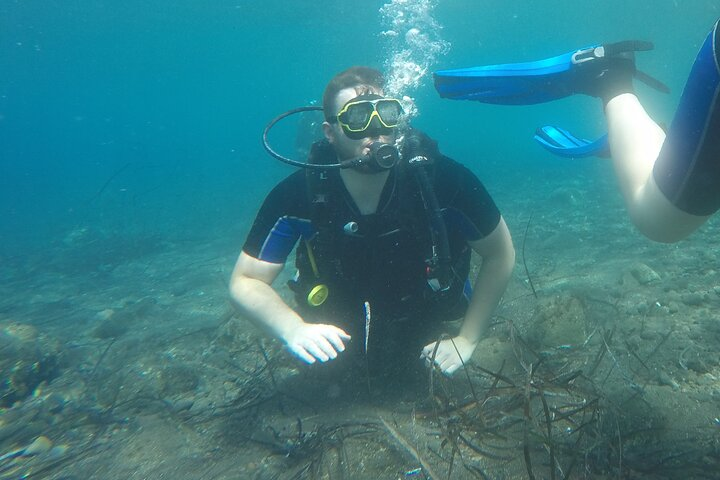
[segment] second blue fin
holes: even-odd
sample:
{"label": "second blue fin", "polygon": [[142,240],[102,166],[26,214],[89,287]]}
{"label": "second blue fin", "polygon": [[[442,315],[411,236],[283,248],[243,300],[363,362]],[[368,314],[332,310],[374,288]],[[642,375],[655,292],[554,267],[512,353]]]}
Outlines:
{"label": "second blue fin", "polygon": [[556,155],[568,158],[581,158],[593,156],[603,157],[605,158],[610,156],[607,133],[594,141],[578,138],[566,130],[555,126],[547,125],[537,129],[534,138],[537,142],[547,150]]}

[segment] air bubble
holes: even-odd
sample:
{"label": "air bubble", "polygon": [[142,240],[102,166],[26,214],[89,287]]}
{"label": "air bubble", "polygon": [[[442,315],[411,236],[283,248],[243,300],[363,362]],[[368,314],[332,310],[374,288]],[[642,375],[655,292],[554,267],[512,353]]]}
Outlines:
{"label": "air bubble", "polygon": [[386,95],[405,99],[403,103],[407,105],[406,112],[410,117],[417,114],[413,99],[407,95],[420,86],[423,80],[431,71],[439,56],[445,54],[451,46],[440,34],[442,26],[431,16],[437,2],[430,0],[393,0],[380,8],[381,19],[388,28],[379,34],[389,42],[385,64],[387,74],[385,91]]}

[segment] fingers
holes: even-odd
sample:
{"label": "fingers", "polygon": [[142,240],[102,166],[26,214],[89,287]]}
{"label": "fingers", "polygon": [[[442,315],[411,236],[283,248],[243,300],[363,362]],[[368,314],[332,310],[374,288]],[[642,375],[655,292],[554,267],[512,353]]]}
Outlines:
{"label": "fingers", "polygon": [[309,364],[313,364],[317,360],[313,356],[309,354],[307,350],[301,346],[297,345],[288,345],[289,350],[297,357],[303,361]]}
{"label": "fingers", "polygon": [[452,376],[459,368],[461,364],[460,363],[457,358],[453,359],[447,359],[440,364],[440,368],[443,373],[448,376]]}
{"label": "fingers", "polygon": [[[441,341],[436,350],[437,341],[428,345],[423,348],[420,358],[425,360],[426,366],[429,368],[435,366],[445,375],[450,376],[458,370],[463,363],[451,342],[447,341]],[[433,359],[433,353],[435,354]]]}
{"label": "fingers", "polygon": [[350,340],[351,337],[346,332],[339,328],[331,325],[317,325],[316,329],[319,336],[316,339],[316,343],[327,356],[331,359],[336,358],[338,353],[345,351],[345,346],[343,340]]}
{"label": "fingers", "polygon": [[314,339],[314,345],[316,348],[318,353],[313,352],[318,359],[323,362],[337,357],[338,353],[333,346],[328,340],[325,336],[319,336]]}
{"label": "fingers", "polygon": [[330,325],[305,325],[298,331],[293,336],[291,341],[287,343],[289,350],[305,363],[312,364],[317,361],[324,362],[337,358],[338,354],[346,349],[343,340],[348,340],[352,337],[341,329]]}
{"label": "fingers", "polygon": [[[436,350],[436,346],[438,342],[434,342],[432,343],[427,345],[422,349],[420,358],[424,359],[431,360],[433,356],[433,352]],[[436,352],[436,357],[437,359],[437,355],[441,352],[437,351],[439,352]]]}
{"label": "fingers", "polygon": [[306,363],[313,364],[317,361],[324,362],[328,361],[331,358],[321,350],[318,346],[313,343],[308,343],[306,344],[289,344],[288,349],[300,359]]}
{"label": "fingers", "polygon": [[318,360],[321,362],[325,362],[336,357],[337,354],[332,348],[327,341],[323,340],[316,339],[311,342],[307,342],[304,346],[305,349]]}
{"label": "fingers", "polygon": [[331,330],[325,333],[324,332],[325,337],[339,353],[345,350],[345,346],[343,340],[350,340],[351,336],[349,335],[341,329],[336,327],[331,327]]}
{"label": "fingers", "polygon": [[425,346],[421,353],[420,358],[425,360],[427,366],[429,367],[433,360],[439,365],[441,360],[444,356],[443,341],[438,346],[438,342],[434,342]]}
{"label": "fingers", "polygon": [[352,337],[343,330],[338,327],[332,326],[330,326],[336,333],[339,337],[345,340],[350,340]]}

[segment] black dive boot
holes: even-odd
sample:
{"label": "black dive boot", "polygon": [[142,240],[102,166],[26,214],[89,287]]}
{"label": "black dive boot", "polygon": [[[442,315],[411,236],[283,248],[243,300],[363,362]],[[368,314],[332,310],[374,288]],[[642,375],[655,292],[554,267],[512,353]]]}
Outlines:
{"label": "black dive boot", "polygon": [[661,82],[638,70],[635,65],[635,51],[647,51],[653,49],[653,43],[641,41],[623,41],[577,51],[571,58],[576,67],[572,70],[576,76],[574,83],[575,92],[601,98],[605,105],[611,99],[623,93],[634,93],[633,84],[633,77],[655,89],[664,93],[669,93],[669,88]]}

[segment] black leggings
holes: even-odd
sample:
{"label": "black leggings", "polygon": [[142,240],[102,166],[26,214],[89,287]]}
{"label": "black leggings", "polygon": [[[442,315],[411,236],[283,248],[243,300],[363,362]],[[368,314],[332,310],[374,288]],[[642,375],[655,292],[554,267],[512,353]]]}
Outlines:
{"label": "black leggings", "polygon": [[706,39],[697,56],[686,84],[676,113],[658,158],[654,166],[653,175],[656,182],[661,191],[670,202],[684,212],[699,216],[708,216],[720,209],[720,107],[719,103],[720,91],[720,34],[718,30],[719,20]]}

